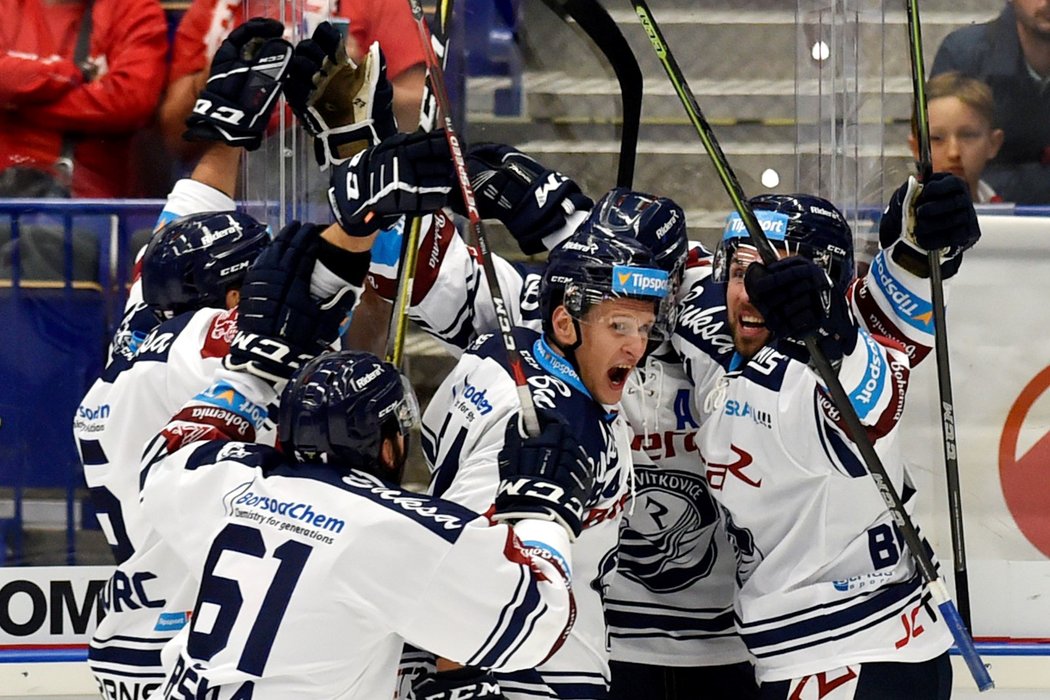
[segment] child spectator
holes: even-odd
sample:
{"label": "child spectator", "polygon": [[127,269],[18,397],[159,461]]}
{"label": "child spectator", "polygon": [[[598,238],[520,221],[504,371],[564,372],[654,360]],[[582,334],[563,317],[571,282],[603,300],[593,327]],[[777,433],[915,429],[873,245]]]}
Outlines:
{"label": "child spectator", "polygon": [[[1004,140],[1004,130],[995,128],[993,94],[985,83],[953,71],[934,76],[927,83],[926,92],[933,171],[938,172],[950,172],[965,181],[975,203],[1003,202],[1002,198],[980,177],[987,163],[996,156]],[[918,145],[916,123],[913,115],[912,133],[909,137],[909,143],[918,160]]]}

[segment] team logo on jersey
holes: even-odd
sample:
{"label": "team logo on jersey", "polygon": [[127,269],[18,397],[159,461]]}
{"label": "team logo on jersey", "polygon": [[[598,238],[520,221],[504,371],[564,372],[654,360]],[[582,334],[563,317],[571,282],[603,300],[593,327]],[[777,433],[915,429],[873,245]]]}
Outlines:
{"label": "team logo on jersey", "polygon": [[754,480],[744,471],[754,462],[751,454],[735,445],[730,445],[730,448],[737,457],[732,463],[716,463],[703,458],[706,468],[706,479],[711,489],[720,491],[724,488],[727,478],[731,476],[754,488],[761,488],[761,478]]}
{"label": "team logo on jersey", "polygon": [[723,507],[722,512],[723,520],[730,544],[733,548],[737,563],[736,572],[737,583],[740,587],[748,580],[758,565],[763,560],[764,556],[758,547],[754,535],[746,528],[737,526],[728,510]]}
{"label": "team logo on jersey", "polygon": [[699,476],[682,471],[636,467],[637,491],[635,508],[622,532],[619,555],[621,564],[620,571],[628,578],[655,592],[668,593],[684,589],[709,575],[717,559],[718,553],[714,538],[718,523],[717,507]]}

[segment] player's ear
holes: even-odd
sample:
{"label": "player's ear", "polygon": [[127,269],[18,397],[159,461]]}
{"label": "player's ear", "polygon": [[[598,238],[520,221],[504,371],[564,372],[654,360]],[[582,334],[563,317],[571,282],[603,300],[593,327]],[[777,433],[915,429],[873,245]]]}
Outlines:
{"label": "player's ear", "polygon": [[560,305],[552,312],[551,323],[554,334],[554,339],[559,346],[573,346],[577,341],[576,324],[564,305]]}
{"label": "player's ear", "polygon": [[225,309],[233,309],[239,304],[240,298],[240,293],[239,289],[228,289],[225,298]]}

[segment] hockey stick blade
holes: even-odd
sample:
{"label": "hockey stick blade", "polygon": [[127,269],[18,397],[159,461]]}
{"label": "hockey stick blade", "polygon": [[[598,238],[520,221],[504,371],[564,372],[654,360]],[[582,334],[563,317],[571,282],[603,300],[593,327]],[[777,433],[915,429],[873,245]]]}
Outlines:
{"label": "hockey stick blade", "polygon": [[617,79],[621,93],[622,119],[620,151],[618,165],[617,186],[632,188],[640,126],[643,91],[643,76],[631,47],[619,27],[598,0],[543,0],[561,18],[571,17],[604,55],[610,64]]}
{"label": "hockey stick blade", "polygon": [[[923,578],[927,581],[929,588],[978,687],[984,691],[994,685],[978,654],[968,631],[962,624],[957,609],[948,594],[906,510],[834,370],[821,350],[814,335],[804,338],[814,367],[827,389],[847,428],[890,514],[901,533]],[[762,259],[767,264],[777,259],[777,253],[759,225],[738,181],[718,143],[645,1],[630,0],[668,76],[676,90],[710,157],[723,185],[730,197]]]}

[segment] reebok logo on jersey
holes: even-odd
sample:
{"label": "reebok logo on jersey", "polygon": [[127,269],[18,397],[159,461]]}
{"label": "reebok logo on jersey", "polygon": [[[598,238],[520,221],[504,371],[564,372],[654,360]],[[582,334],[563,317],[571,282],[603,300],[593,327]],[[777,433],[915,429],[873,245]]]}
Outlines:
{"label": "reebok logo on jersey", "polygon": [[613,278],[612,291],[620,294],[642,296],[665,297],[669,289],[668,273],[662,270],[614,265],[613,270]]}

